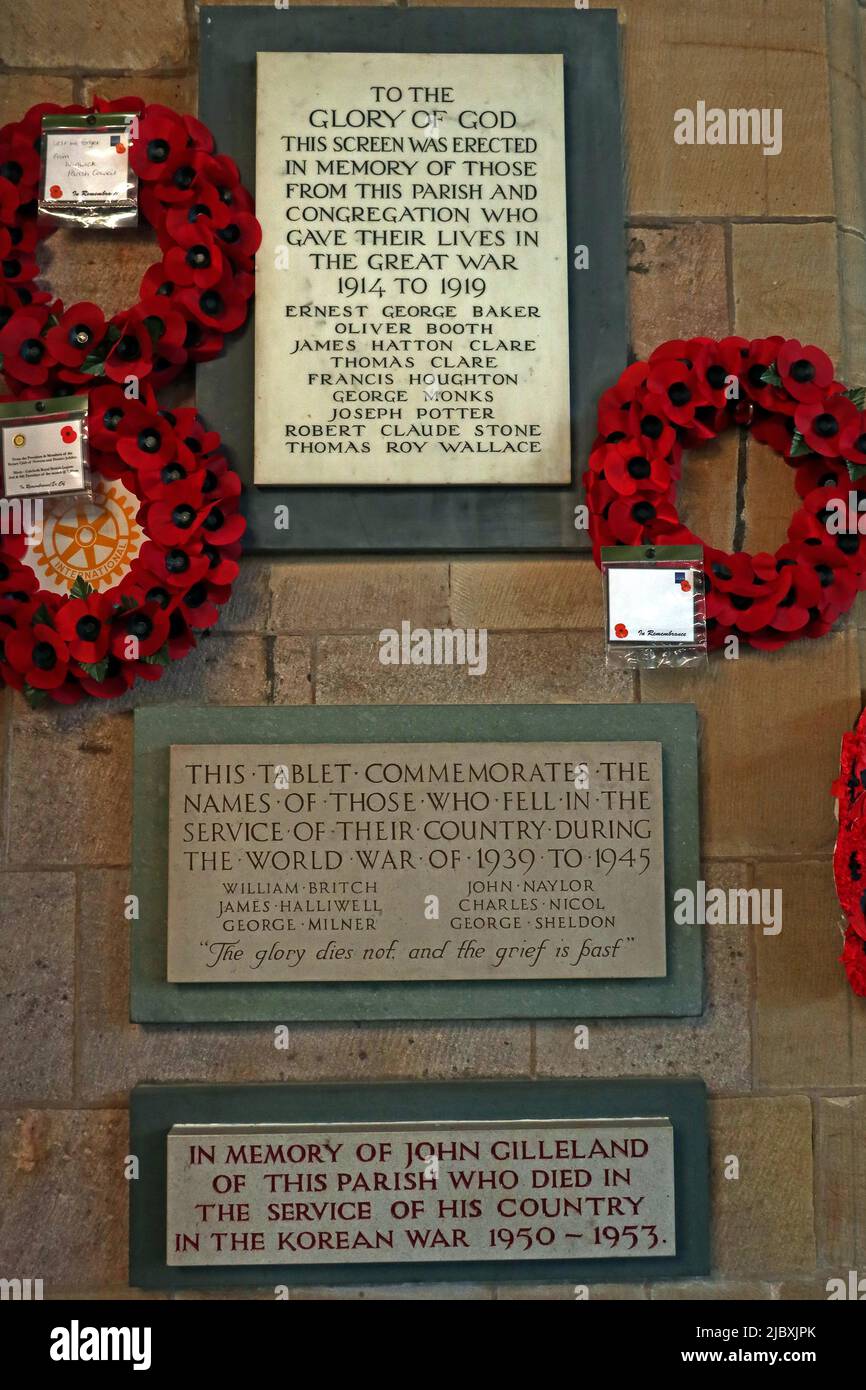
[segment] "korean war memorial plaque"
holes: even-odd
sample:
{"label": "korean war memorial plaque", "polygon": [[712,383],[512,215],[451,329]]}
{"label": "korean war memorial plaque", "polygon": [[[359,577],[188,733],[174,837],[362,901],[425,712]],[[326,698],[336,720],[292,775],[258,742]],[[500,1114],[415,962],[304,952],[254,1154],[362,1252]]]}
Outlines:
{"label": "korean war memorial plaque", "polygon": [[556,53],[473,54],[300,52],[258,54],[256,189],[266,255],[259,256],[256,326],[255,475],[256,484],[472,485],[568,483],[571,471],[563,56]]}
{"label": "korean war memorial plaque", "polygon": [[514,742],[394,743],[286,745],[176,745],[171,748],[169,847],[168,979],[179,982],[591,979],[664,976],[666,968],[661,744],[653,742]]}
{"label": "korean war memorial plaque", "polygon": [[132,1284],[152,1288],[181,1288],[521,1279],[634,1282],[706,1273],[709,1263],[707,1090],[700,1080],[465,1081],[340,1084],[142,1085],[130,1097],[130,1146],[141,1161],[141,1179],[130,1185],[130,1268]]}
{"label": "korean war memorial plaque", "polygon": [[673,1129],[667,1118],[652,1119],[341,1126],[174,1126],[167,1137],[167,1265],[176,1267],[299,1264],[507,1261],[521,1255],[542,1260],[609,1259],[622,1254],[657,1258],[676,1255]]}

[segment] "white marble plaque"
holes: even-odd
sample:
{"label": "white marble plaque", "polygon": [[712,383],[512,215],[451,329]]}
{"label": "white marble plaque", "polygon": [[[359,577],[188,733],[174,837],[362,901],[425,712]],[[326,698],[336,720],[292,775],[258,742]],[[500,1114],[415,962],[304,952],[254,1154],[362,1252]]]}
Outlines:
{"label": "white marble plaque", "polygon": [[661,746],[654,742],[492,742],[176,745],[171,748],[169,835],[168,980],[176,982],[318,982],[428,980],[658,978],[666,969],[663,808]]}
{"label": "white marble plaque", "polygon": [[257,484],[344,485],[563,484],[571,478],[563,58],[556,54],[261,53],[257,54],[257,211],[264,233],[257,264],[255,404],[255,480]]}
{"label": "white marble plaque", "polygon": [[432,1262],[669,1257],[676,1253],[673,1129],[668,1118],[386,1124],[174,1126],[167,1136],[167,1264],[171,1266]]}

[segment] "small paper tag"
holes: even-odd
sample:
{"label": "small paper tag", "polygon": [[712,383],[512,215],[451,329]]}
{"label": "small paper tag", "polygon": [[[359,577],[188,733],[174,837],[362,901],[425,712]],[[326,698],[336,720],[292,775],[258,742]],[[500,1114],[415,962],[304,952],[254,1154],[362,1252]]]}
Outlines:
{"label": "small paper tag", "polygon": [[87,433],[87,397],[68,397],[48,401],[28,402],[7,402],[0,405],[0,456],[4,494],[8,499],[35,497],[46,498],[85,497],[91,494]]}
{"label": "small paper tag", "polygon": [[618,568],[612,564],[608,571],[608,638],[613,643],[632,643],[669,645],[695,642],[695,574],[692,568],[675,569],[669,568],[626,567]]}
{"label": "small paper tag", "polygon": [[102,131],[48,131],[45,135],[44,198],[46,204],[78,202],[110,206],[130,202],[129,143],[125,133]]}

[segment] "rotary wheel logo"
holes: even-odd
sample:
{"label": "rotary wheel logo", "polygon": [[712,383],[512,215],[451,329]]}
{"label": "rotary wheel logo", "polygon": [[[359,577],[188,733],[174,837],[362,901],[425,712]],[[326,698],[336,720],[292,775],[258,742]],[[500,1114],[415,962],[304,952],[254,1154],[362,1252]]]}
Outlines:
{"label": "rotary wheel logo", "polygon": [[142,542],[142,532],[135,519],[139,503],[135,497],[117,481],[94,478],[94,499],[46,503],[42,539],[31,552],[39,568],[42,586],[58,593],[67,594],[79,577],[87,581],[95,591],[101,592],[116,585],[129,570]]}

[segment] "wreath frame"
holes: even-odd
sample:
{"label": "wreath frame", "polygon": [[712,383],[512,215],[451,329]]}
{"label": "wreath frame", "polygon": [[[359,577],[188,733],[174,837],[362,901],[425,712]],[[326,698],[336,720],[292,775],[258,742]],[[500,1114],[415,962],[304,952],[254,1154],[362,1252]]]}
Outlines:
{"label": "wreath frame", "polygon": [[[856,528],[830,532],[828,519],[850,508],[850,492],[866,497],[866,388],[850,388],[837,379],[831,358],[817,346],[776,335],[762,339],[693,337],[666,341],[643,360],[631,364],[599,401],[597,434],[583,478],[589,511],[589,533],[597,566],[602,546],[700,544],[704,550],[708,648],[720,648],[731,637],[761,650],[776,650],[801,637],[820,637],[830,630],[866,586],[866,537]],[[726,551],[709,545],[680,521],[675,499],[685,451],[709,442],[733,424],[748,427],[755,438],[775,449],[795,471],[795,487],[801,501],[788,526],[787,539],[773,552]]]}
{"label": "wreath frame", "polygon": [[[254,257],[262,235],[235,161],[215,153],[213,135],[198,119],[131,95],[86,106],[37,103],[21,119],[0,128],[0,364],[13,402],[87,394],[90,466],[102,479],[119,480],[139,502],[135,520],[143,535],[140,549],[120,583],[98,594],[79,578],[67,596],[44,588],[28,559],[26,534],[0,534],[0,683],[20,689],[31,704],[76,703],[85,695],[110,699],[123,694],[139,679],[158,680],[168,665],[187,654],[213,626],[237,576],[245,522],[239,511],[241,480],[226,459],[218,432],[207,430],[194,408],[161,409],[156,393],[188,366],[221,354],[227,336],[245,323],[254,287]],[[58,227],[38,214],[42,115],[87,115],[123,111],[137,118],[128,158],[138,177],[141,221],[154,229],[162,256],[144,273],[136,303],[107,319],[98,305],[85,300],[66,307],[37,283],[36,246]]]}

